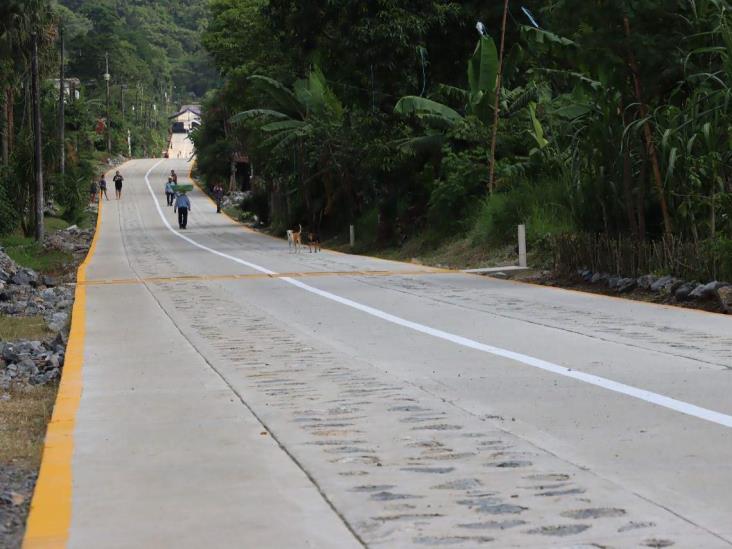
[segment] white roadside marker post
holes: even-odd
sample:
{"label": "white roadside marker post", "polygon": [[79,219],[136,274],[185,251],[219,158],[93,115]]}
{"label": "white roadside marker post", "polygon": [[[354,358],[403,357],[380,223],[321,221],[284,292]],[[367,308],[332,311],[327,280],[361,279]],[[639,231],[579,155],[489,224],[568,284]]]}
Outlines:
{"label": "white roadside marker post", "polygon": [[528,268],[527,259],[526,232],[526,226],[522,224],[518,226],[518,245],[519,263],[519,267],[524,268]]}

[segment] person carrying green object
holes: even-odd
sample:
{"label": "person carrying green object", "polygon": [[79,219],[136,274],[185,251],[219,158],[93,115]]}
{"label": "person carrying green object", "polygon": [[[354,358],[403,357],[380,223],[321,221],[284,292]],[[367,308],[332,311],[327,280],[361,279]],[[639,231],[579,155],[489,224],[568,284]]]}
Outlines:
{"label": "person carrying green object", "polygon": [[185,192],[181,192],[176,198],[174,208],[174,213],[178,213],[178,221],[180,229],[186,229],[187,225],[188,213],[191,208],[191,203]]}

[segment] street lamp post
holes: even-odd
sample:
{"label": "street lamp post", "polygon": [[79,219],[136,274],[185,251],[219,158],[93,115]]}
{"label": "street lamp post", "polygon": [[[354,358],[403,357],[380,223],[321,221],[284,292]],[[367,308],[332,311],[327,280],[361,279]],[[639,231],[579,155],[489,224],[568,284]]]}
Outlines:
{"label": "street lamp post", "polygon": [[105,52],[105,72],[103,76],[106,83],[106,114],[107,122],[106,126],[107,132],[107,151],[110,156],[112,151],[111,138],[111,129],[110,106],[110,81],[111,77],[109,73],[109,58],[108,53]]}

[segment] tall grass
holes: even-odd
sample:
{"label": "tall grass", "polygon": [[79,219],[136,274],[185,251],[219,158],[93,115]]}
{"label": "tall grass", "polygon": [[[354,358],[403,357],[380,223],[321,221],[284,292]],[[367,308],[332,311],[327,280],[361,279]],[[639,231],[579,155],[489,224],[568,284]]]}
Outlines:
{"label": "tall grass", "polygon": [[640,241],[627,237],[612,237],[602,234],[562,234],[551,237],[549,241],[555,270],[569,275],[581,269],[587,269],[596,272],[635,277],[647,274],[670,275],[687,280],[697,280],[701,281],[722,280],[732,281],[732,240],[724,240],[693,242],[676,237],[671,237],[656,241]]}

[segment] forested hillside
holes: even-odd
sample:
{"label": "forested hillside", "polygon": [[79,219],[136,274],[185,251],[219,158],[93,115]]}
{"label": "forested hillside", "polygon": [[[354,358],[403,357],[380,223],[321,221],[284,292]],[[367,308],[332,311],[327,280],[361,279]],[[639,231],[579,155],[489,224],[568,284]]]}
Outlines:
{"label": "forested hillside", "polygon": [[[182,104],[194,102],[219,79],[200,43],[201,28],[206,24],[206,0],[60,0],[6,0],[0,4],[0,127],[2,143],[0,175],[0,237],[17,231],[42,237],[43,210],[57,211],[71,224],[83,218],[89,184],[102,168],[98,165],[118,156],[159,156],[167,144],[168,116]],[[58,80],[62,67],[66,81],[62,110],[60,102]],[[33,60],[34,44],[38,53],[36,65]],[[37,79],[37,95],[34,89],[34,74]]]}
{"label": "forested hillside", "polygon": [[254,197],[244,206],[277,231],[299,223],[340,235],[353,222],[362,241],[386,247],[418,240],[427,247],[458,240],[483,249],[513,243],[516,224],[527,223],[532,249],[543,249],[569,267],[607,255],[610,270],[661,270],[691,277],[732,276],[732,169],[730,111],[732,40],[730,5],[725,0],[588,2],[577,0],[506,2],[485,2],[358,0],[346,3],[321,0],[211,0],[204,43],[227,81],[223,88],[208,98],[204,125],[196,136],[200,170],[207,181],[226,180],[232,151],[249,153],[255,167]]}
{"label": "forested hillside", "polygon": [[63,8],[57,11],[68,17],[73,27],[84,30],[69,45],[69,73],[84,79],[94,79],[104,72],[104,54],[108,51],[110,58],[110,71],[117,82],[130,84],[143,83],[150,91],[161,87],[169,91],[175,86],[171,100],[184,101],[202,95],[218,77],[200,43],[200,31],[206,24],[206,0],[138,0],[126,1],[104,0],[59,0]]}

